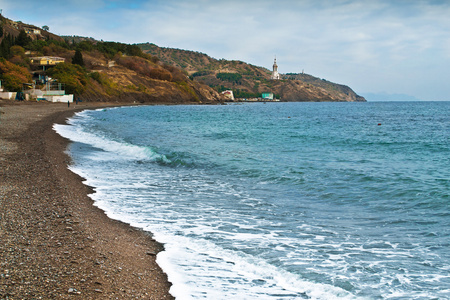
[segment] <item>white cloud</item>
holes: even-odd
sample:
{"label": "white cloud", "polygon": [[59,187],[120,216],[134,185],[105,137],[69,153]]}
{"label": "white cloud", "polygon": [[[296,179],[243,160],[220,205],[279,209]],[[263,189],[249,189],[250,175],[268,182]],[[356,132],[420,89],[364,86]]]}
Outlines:
{"label": "white cloud", "polygon": [[407,93],[424,98],[432,86],[437,98],[444,100],[450,92],[446,86],[433,86],[447,71],[450,58],[450,17],[450,4],[446,1],[421,0],[401,1],[377,0],[323,0],[319,1],[261,0],[194,0],[190,1],[136,0],[91,0],[49,1],[45,3],[29,0],[15,2],[0,0],[5,15],[26,22],[50,26],[51,31],[61,34],[85,35],[101,39],[131,43],[151,42],[164,46],[200,51],[217,58],[236,59],[271,68],[273,56],[277,55],[280,72],[301,72],[302,68],[307,72],[319,77],[346,84],[358,91],[386,91],[392,93]]}

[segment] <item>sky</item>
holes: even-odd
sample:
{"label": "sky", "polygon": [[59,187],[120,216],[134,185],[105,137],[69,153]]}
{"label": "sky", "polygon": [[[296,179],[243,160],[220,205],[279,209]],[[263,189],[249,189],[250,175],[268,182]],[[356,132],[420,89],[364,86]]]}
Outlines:
{"label": "sky", "polygon": [[0,0],[0,7],[5,17],[40,27],[47,25],[53,33],[60,35],[74,35],[90,37],[100,40],[133,44],[150,42],[159,46],[198,51],[218,59],[238,60],[271,69],[276,55],[279,73],[305,73],[334,82],[347,85],[360,95],[387,94],[403,94],[422,100],[450,101],[450,0],[245,0],[48,0]]}

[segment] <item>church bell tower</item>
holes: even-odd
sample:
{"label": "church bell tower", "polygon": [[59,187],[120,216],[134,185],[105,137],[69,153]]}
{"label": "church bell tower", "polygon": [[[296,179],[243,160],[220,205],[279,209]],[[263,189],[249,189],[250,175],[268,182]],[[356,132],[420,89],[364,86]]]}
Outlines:
{"label": "church bell tower", "polygon": [[278,72],[278,67],[276,61],[276,57],[274,58],[273,71],[271,77],[272,80],[279,80],[280,78],[280,74]]}

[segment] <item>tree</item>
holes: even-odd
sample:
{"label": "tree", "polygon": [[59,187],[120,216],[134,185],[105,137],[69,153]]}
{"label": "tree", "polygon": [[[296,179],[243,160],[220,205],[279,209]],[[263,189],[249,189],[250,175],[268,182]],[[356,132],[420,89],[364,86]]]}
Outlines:
{"label": "tree", "polygon": [[23,47],[17,45],[10,47],[10,54],[13,56],[19,56],[24,57],[25,55],[25,51]]}
{"label": "tree", "polygon": [[78,95],[83,93],[88,82],[88,77],[82,67],[76,64],[59,63],[55,66],[47,70],[48,75],[55,79],[59,82],[65,84],[65,91],[69,94],[76,94]]}
{"label": "tree", "polygon": [[28,60],[25,55],[25,49],[22,47],[17,45],[10,47],[10,56],[9,61],[17,65],[24,67],[29,67]]}
{"label": "tree", "polygon": [[78,48],[75,52],[75,54],[72,60],[72,64],[76,64],[83,67],[84,66],[84,62],[81,51]]}
{"label": "tree", "polygon": [[219,73],[215,76],[219,79],[224,81],[228,81],[234,83],[239,84],[241,83],[242,75],[241,75],[237,73]]}
{"label": "tree", "polygon": [[81,50],[86,51],[92,51],[94,48],[94,46],[92,42],[90,41],[82,41],[77,44],[77,49],[81,51]]}
{"label": "tree", "polygon": [[126,48],[125,53],[130,56],[141,56],[142,54],[142,50],[138,47],[140,46],[134,45],[126,45]]}
{"label": "tree", "polygon": [[8,35],[4,37],[0,45],[0,57],[7,58],[7,59],[10,58],[10,47],[14,45],[14,41],[13,37],[9,34]]}
{"label": "tree", "polygon": [[24,47],[31,42],[31,38],[29,37],[28,36],[24,30],[21,30],[18,36],[15,41],[15,44],[20,46]]}
{"label": "tree", "polygon": [[49,26],[45,25],[41,28],[44,29],[42,30],[49,31]]}
{"label": "tree", "polygon": [[42,49],[46,46],[48,46],[48,43],[46,41],[42,40],[36,40],[29,44],[28,48],[33,51],[42,51]]}

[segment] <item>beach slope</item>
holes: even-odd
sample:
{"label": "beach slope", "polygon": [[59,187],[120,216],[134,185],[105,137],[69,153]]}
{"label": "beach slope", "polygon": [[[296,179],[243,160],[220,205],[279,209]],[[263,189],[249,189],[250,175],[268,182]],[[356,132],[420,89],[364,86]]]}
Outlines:
{"label": "beach slope", "polygon": [[0,103],[0,275],[0,299],[72,299],[76,294],[81,299],[129,299],[133,298],[158,299],[174,299],[169,293],[170,284],[166,276],[155,262],[156,254],[163,249],[149,234],[123,223],[109,219],[102,211],[94,206],[88,195],[93,191],[82,183],[82,178],[68,170],[70,159],[64,152],[69,142],[56,134],[52,128],[53,123],[62,123],[76,111],[93,108],[99,104],[76,105],[41,103],[15,103]]}

